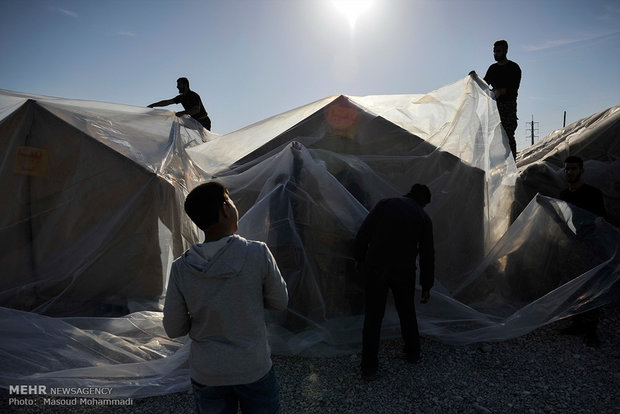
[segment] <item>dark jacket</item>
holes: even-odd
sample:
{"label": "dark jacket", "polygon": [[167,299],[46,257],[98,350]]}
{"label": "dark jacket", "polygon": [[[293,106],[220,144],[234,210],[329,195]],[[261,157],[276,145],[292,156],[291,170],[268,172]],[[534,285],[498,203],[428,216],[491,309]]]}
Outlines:
{"label": "dark jacket", "polygon": [[489,67],[485,76],[483,79],[495,89],[499,89],[506,88],[506,94],[497,98],[498,101],[516,101],[521,79],[521,69],[515,62],[508,60],[507,64],[501,65],[494,63]]}
{"label": "dark jacket", "polygon": [[211,127],[211,121],[208,115],[199,95],[195,92],[190,90],[185,94],[181,94],[172,99],[177,104],[181,103],[185,111],[189,111],[199,105],[201,111],[197,114],[191,116],[199,122],[209,131]]}
{"label": "dark jacket", "polygon": [[356,237],[355,246],[355,259],[367,265],[375,267],[410,270],[415,276],[416,264],[416,258],[420,253],[420,284],[424,290],[430,290],[434,281],[434,248],[432,222],[430,218],[415,200],[406,196],[381,200],[370,212],[362,224]]}
{"label": "dark jacket", "polygon": [[568,202],[593,213],[598,216],[606,217],[606,214],[603,196],[601,191],[595,187],[583,183],[579,189],[572,191],[568,189],[563,190],[560,195],[561,200]]}

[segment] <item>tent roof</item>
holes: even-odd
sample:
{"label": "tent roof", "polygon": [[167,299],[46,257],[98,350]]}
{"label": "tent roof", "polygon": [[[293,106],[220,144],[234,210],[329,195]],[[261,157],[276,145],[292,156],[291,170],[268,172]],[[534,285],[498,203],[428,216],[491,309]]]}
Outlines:
{"label": "tent roof", "polygon": [[611,161],[620,159],[620,143],[617,142],[620,135],[620,104],[577,121],[564,128],[554,131],[546,137],[518,154],[517,165],[521,171],[537,161],[547,161],[556,166],[562,166],[565,158],[571,155],[579,156],[585,160]]}
{"label": "tent roof", "polygon": [[204,129],[192,118],[177,118],[172,111],[158,110],[133,106],[84,100],[78,100],[27,94],[0,89],[0,123],[29,101],[33,102],[94,139],[154,172],[159,172],[176,136],[184,146],[189,146],[213,139],[218,136]]}
{"label": "tent roof", "polygon": [[[508,172],[507,177],[515,176],[516,168],[509,152],[507,138],[501,127],[495,103],[486,86],[476,76],[468,76],[458,81],[426,94],[376,95],[361,97],[340,95],[370,114],[381,117],[430,143],[441,150],[449,152],[471,165],[486,171],[501,169]],[[236,162],[334,102],[339,96],[335,95],[275,116],[196,147],[188,151],[193,160],[204,170],[212,174],[227,168]]]}

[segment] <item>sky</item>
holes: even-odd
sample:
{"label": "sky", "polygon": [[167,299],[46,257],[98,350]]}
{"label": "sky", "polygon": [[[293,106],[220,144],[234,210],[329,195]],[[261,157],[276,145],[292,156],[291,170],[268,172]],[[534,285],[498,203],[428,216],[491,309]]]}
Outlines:
{"label": "sky", "polygon": [[[330,96],[342,94],[354,96],[426,93],[457,81],[474,69],[482,78],[492,61],[492,42],[503,38],[509,42],[508,58],[520,64],[523,74],[518,100],[519,125],[515,135],[519,151],[532,144],[526,127],[534,120],[538,140],[561,127],[566,110],[566,125],[620,103],[620,0],[608,0],[255,0],[0,0],[0,89],[49,96],[142,106],[177,95],[176,79],[181,76],[189,77],[191,89],[199,93],[211,118],[213,133],[226,134],[267,118]],[[165,109],[182,110],[179,104]]]}

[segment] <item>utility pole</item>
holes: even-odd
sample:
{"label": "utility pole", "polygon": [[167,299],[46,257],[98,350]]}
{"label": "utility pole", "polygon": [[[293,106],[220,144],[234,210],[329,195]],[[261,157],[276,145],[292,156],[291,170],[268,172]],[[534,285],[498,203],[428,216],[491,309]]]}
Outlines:
{"label": "utility pole", "polygon": [[536,139],[537,141],[538,137],[539,127],[539,122],[534,122],[534,118],[532,114],[532,118],[531,122],[527,122],[526,125],[527,125],[526,130],[526,137],[531,137],[531,145],[534,145]]}
{"label": "utility pole", "polygon": [[566,114],[567,114],[565,110],[564,112],[563,127],[563,129],[566,125]]}

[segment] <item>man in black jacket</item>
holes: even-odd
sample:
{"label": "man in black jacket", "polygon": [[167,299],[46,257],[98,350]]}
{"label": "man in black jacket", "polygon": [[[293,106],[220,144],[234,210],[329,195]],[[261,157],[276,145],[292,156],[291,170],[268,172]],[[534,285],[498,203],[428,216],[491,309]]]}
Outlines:
{"label": "man in black jacket", "polygon": [[510,148],[513,156],[516,160],[516,146],[515,133],[517,126],[517,99],[521,78],[521,70],[518,64],[512,61],[507,59],[508,43],[504,40],[500,40],[494,43],[493,51],[494,59],[497,61],[489,67],[484,77],[485,82],[492,86],[496,101],[502,125],[508,136]]}
{"label": "man in black jacket", "polygon": [[568,156],[565,161],[565,167],[564,171],[568,184],[568,188],[564,190],[560,193],[560,199],[575,205],[591,212],[598,216],[605,217],[605,209],[603,196],[601,191],[595,187],[582,182],[581,178],[584,171],[583,160],[576,156]]}
{"label": "man in black jacket", "polygon": [[156,102],[147,106],[150,108],[166,106],[173,104],[182,104],[184,111],[180,111],[175,113],[178,118],[186,114],[191,116],[204,126],[204,128],[210,131],[211,127],[211,121],[202,103],[200,96],[189,88],[189,79],[182,77],[177,80],[177,88],[179,92],[179,95],[173,98]]}
{"label": "man in black jacket", "polygon": [[384,315],[388,289],[392,290],[395,304],[399,317],[405,352],[408,362],[418,362],[420,358],[420,342],[414,302],[416,270],[416,257],[420,254],[420,283],[422,287],[422,303],[428,302],[434,279],[434,249],[432,221],[422,208],[431,201],[431,193],[427,186],[416,183],[405,196],[381,200],[371,211],[359,229],[355,242],[355,257],[358,268],[362,267],[365,281],[365,316],[363,332],[362,375],[365,380],[372,380],[377,377],[378,363],[378,354],[382,321]]}

